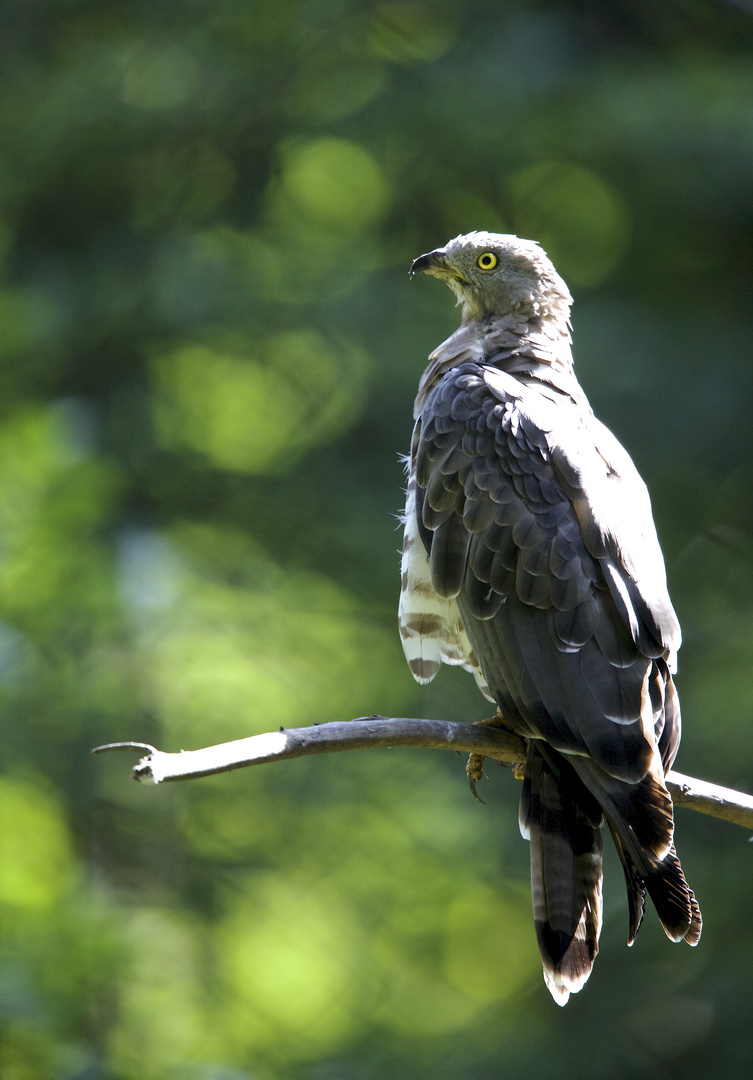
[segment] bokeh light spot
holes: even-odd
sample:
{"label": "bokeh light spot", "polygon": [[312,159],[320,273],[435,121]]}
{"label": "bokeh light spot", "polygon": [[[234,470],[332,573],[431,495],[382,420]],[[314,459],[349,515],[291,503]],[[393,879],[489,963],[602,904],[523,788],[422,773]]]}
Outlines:
{"label": "bokeh light spot", "polygon": [[438,11],[435,4],[425,4],[409,0],[405,2],[385,3],[379,6],[375,15],[371,38],[372,48],[376,54],[394,62],[407,63],[436,60],[450,48],[456,37],[455,21],[450,19],[446,11]]}
{"label": "bokeh light spot", "polygon": [[73,873],[69,834],[64,822],[62,810],[57,800],[42,782],[28,783],[24,780],[4,777],[0,781],[0,820],[4,823],[0,833],[0,904],[27,909],[45,909],[55,904],[72,882]]}
{"label": "bokeh light spot", "polygon": [[514,228],[517,234],[540,242],[565,279],[572,284],[594,286],[606,278],[619,263],[626,249],[629,237],[629,218],[625,203],[617,191],[595,172],[577,164],[555,161],[544,161],[518,171],[509,178],[509,189],[512,195]]}
{"label": "bokeh light spot", "polygon": [[323,138],[314,141],[288,144],[283,156],[282,179],[283,190],[301,214],[315,224],[350,234],[357,234],[379,219],[388,201],[388,185],[383,173],[376,161],[367,151],[353,142],[336,138]]}
{"label": "bokeh light spot", "polygon": [[306,448],[340,434],[357,419],[360,408],[360,382],[357,371],[362,367],[362,354],[345,346],[338,351],[314,330],[283,331],[261,342],[260,358],[198,345],[186,345],[158,359],[153,366],[160,392],[156,407],[158,435],[165,446],[190,448],[208,457],[218,468],[258,474],[291,467]]}
{"label": "bokeh light spot", "polygon": [[163,47],[141,45],[129,52],[123,60],[122,91],[123,100],[128,104],[147,109],[166,109],[181,104],[193,94],[198,68],[192,56],[178,45],[168,44]]}

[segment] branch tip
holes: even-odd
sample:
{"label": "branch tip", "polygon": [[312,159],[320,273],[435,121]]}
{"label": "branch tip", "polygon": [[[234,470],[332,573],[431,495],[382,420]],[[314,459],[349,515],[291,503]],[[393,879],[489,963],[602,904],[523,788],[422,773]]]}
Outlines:
{"label": "branch tip", "polygon": [[145,751],[149,754],[157,753],[156,748],[149,744],[131,741],[124,741],[105,744],[96,747],[91,750],[91,754],[98,754],[110,751]]}

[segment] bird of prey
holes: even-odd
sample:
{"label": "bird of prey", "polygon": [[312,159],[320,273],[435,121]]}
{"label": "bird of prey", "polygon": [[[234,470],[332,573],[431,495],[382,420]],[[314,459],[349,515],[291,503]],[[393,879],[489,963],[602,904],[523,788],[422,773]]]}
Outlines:
{"label": "bird of prey", "polygon": [[462,306],[461,327],[435,350],[419,383],[408,475],[399,619],[402,642],[411,672],[420,684],[433,680],[443,662],[468,669],[507,725],[529,742],[519,814],[521,832],[530,842],[534,921],[547,987],[560,1006],[587,981],[597,952],[602,914],[602,822],[606,822],[623,866],[627,888],[631,945],[642,921],[646,890],[670,939],[696,945],[701,934],[701,915],[674,848],[673,806],[664,780],[678,750],[681,712],[673,678],[681,631],[667,591],[665,569],[646,488],[626,450],[594,415],[572,369],[568,288],[538,243],[512,236],[474,231],[415,259],[410,275],[423,271],[446,282]]}

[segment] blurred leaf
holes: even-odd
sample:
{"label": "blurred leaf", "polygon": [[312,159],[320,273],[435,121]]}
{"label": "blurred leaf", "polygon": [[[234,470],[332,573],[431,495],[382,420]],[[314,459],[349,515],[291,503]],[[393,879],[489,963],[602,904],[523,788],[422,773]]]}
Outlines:
{"label": "blurred leaf", "polygon": [[378,7],[375,14],[371,36],[372,46],[377,54],[393,61],[404,63],[435,60],[449,49],[456,35],[455,23],[447,8],[443,9],[434,4],[423,3],[418,0],[404,0],[400,2],[381,3]]}
{"label": "blurred leaf", "polygon": [[388,201],[389,191],[385,178],[378,164],[366,150],[352,142],[334,138],[324,138],[309,142],[290,141],[283,149],[280,187],[274,194],[275,204],[272,213],[283,223],[291,212],[294,219],[286,225],[291,230],[290,241],[296,240],[291,227],[298,215],[311,224],[350,237],[358,235],[379,219]]}
{"label": "blurred leaf", "polygon": [[0,863],[3,869],[0,878],[0,904],[23,909],[47,909],[58,903],[73,882],[75,874],[73,857],[69,837],[62,818],[59,802],[39,782],[0,778],[0,820],[13,826],[0,832]]}
{"label": "blurred leaf", "polygon": [[[303,452],[320,441],[331,440],[356,423],[361,406],[360,378],[365,358],[359,350],[339,341],[334,347],[313,330],[283,331],[259,343],[242,342],[236,355],[200,345],[187,345],[157,359],[155,366],[156,381],[161,393],[156,400],[156,424],[164,446],[177,449],[182,445],[205,454],[216,467],[254,473],[289,471]],[[260,360],[242,353],[254,349]]]}
{"label": "blurred leaf", "polygon": [[596,285],[608,276],[619,262],[627,245],[629,233],[629,219],[626,204],[613,188],[593,172],[579,165],[565,162],[544,161],[518,171],[511,176],[508,181],[513,201],[515,226],[520,235],[536,237],[568,280],[577,285]]}

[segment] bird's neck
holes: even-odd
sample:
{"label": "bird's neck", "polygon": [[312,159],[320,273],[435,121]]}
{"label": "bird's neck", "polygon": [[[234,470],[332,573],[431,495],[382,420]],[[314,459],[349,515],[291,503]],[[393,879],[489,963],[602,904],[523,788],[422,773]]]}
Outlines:
{"label": "bird's neck", "polygon": [[582,393],[573,371],[569,314],[565,311],[557,318],[551,317],[510,315],[502,318],[487,316],[464,323],[434,351],[420,382],[414,409],[416,417],[421,410],[428,394],[446,372],[468,362],[499,368],[524,381],[543,383],[575,399],[581,399]]}

